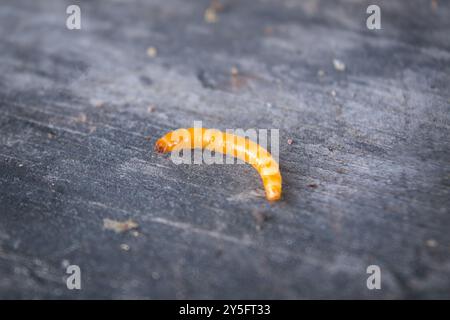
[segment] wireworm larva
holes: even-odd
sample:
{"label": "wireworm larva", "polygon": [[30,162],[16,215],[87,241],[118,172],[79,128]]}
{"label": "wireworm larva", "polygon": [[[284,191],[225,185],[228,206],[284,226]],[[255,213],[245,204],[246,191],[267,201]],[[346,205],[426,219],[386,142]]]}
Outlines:
{"label": "wireworm larva", "polygon": [[271,201],[280,200],[282,189],[282,178],[280,173],[278,164],[267,150],[251,140],[247,138],[213,129],[199,128],[190,128],[186,129],[182,128],[170,132],[165,135],[156,142],[155,147],[156,151],[162,153],[170,152],[175,150],[201,148],[234,156],[252,165],[258,172],[262,179],[267,199]]}

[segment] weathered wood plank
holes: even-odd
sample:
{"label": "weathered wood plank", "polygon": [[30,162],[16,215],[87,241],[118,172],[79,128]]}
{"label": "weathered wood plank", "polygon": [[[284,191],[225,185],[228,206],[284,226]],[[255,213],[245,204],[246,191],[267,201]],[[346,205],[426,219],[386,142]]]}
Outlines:
{"label": "weathered wood plank", "polygon": [[[0,15],[0,298],[449,298],[450,244],[450,39],[450,5],[440,0],[434,9],[428,1],[378,1],[382,11],[382,30],[370,31],[365,28],[367,1],[225,1],[217,23],[205,23],[203,15],[209,1],[82,1],[82,31],[69,31],[64,26],[66,3],[54,0],[20,1],[2,3]],[[280,128],[280,163],[284,181],[284,200],[270,205],[261,195],[262,187],[256,172],[247,165],[174,165],[167,156],[156,155],[151,148],[157,137],[174,128],[192,126],[194,120],[201,120],[205,126],[220,128]],[[82,267],[83,290],[68,291],[63,279],[68,262]],[[117,234],[103,228],[103,218],[138,222],[138,235],[128,232]],[[366,288],[366,266],[377,263],[382,269],[382,291],[371,291]],[[145,52],[150,45],[157,48],[158,55],[151,59]],[[344,61],[345,71],[335,70],[332,59]],[[230,75],[232,66],[239,70],[238,81]]]}

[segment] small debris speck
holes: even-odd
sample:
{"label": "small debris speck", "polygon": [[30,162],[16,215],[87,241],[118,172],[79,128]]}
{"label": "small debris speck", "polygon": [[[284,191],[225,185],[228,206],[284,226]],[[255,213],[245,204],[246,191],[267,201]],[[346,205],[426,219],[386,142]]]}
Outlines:
{"label": "small debris speck", "polygon": [[242,74],[236,66],[233,66],[230,70],[231,77],[230,82],[230,84],[233,89],[240,89],[246,86],[248,82],[249,78],[249,77]]}
{"label": "small debris speck", "polygon": [[341,61],[337,59],[333,59],[333,64],[334,68],[338,71],[345,71],[346,67],[346,65]]}
{"label": "small debris speck", "polygon": [[208,23],[216,23],[218,21],[218,17],[216,12],[215,10],[211,8],[207,8],[205,11],[204,16],[205,21]]}
{"label": "small debris speck", "polygon": [[288,145],[292,145],[293,143],[293,139],[290,139],[290,137],[287,141]]}
{"label": "small debris speck", "polygon": [[426,241],[427,246],[433,248],[438,246],[436,245],[438,245],[436,240],[432,239],[430,239]]}
{"label": "small debris speck", "polygon": [[157,272],[152,272],[152,274],[151,275],[154,280],[158,280],[160,277],[159,273]]}
{"label": "small debris speck", "polygon": [[313,188],[317,188],[318,186],[318,185],[314,183],[312,184],[308,184],[308,187]]}
{"label": "small debris speck", "polygon": [[147,112],[150,113],[151,113],[155,111],[155,106],[154,105],[150,105],[149,107],[148,105]]}
{"label": "small debris speck", "polygon": [[122,244],[121,243],[120,248],[125,251],[129,251],[130,250],[130,246],[126,244]]}
{"label": "small debris speck", "polygon": [[235,76],[239,75],[239,69],[238,71],[237,67],[233,66],[230,71],[232,76]]}
{"label": "small debris speck", "polygon": [[90,101],[93,106],[97,108],[99,108],[103,107],[105,103],[104,102],[104,101],[97,99],[93,99]]}
{"label": "small debris speck", "polygon": [[318,74],[319,77],[321,77],[325,76],[325,71],[323,70],[319,70],[317,74]]}
{"label": "small debris speck", "polygon": [[329,93],[334,97],[335,97],[337,93],[335,92],[337,91],[333,90]]}
{"label": "small debris speck", "polygon": [[87,115],[84,113],[80,113],[75,119],[76,122],[81,123],[86,123],[87,121]]}
{"label": "small debris speck", "polygon": [[208,23],[215,23],[219,20],[218,15],[219,12],[223,10],[223,5],[217,0],[213,0],[207,9],[205,10],[204,15],[204,20]]}
{"label": "small debris speck", "polygon": [[63,259],[65,260],[62,260],[61,264],[63,268],[67,268],[70,264],[70,263],[67,259]]}
{"label": "small debris speck", "polygon": [[135,237],[137,237],[141,234],[137,231],[132,231],[132,233],[131,234]]}
{"label": "small debris speck", "polygon": [[120,233],[137,228],[138,224],[130,219],[123,222],[118,221],[106,218],[107,219],[103,219],[103,225],[104,229],[109,230],[115,231],[116,233]]}
{"label": "small debris speck", "polygon": [[154,47],[152,46],[148,48],[147,51],[147,55],[152,58],[155,58],[157,55],[157,49]]}

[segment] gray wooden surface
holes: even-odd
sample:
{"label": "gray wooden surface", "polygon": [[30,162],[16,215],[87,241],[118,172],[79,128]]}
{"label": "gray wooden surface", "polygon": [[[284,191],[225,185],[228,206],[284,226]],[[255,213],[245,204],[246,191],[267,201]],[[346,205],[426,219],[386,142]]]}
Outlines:
{"label": "gray wooden surface", "polygon": [[[217,23],[206,23],[203,15],[209,1],[56,1],[2,0],[0,12],[0,298],[450,298],[450,89],[450,1],[317,1],[239,1],[223,0]],[[155,139],[173,129],[192,126],[194,120],[201,120],[207,128],[280,128],[280,162],[284,183],[283,200],[270,205],[261,195],[262,185],[256,172],[249,165],[174,165],[169,158],[152,152]],[[70,263],[82,267],[82,291],[69,291],[65,284],[65,268]],[[66,30],[66,6],[77,2],[82,8],[82,30]],[[370,31],[365,27],[367,5],[377,3],[382,9],[382,30]],[[132,220],[139,224],[138,233],[104,230],[103,219]],[[366,267],[373,264],[381,266],[382,290],[366,289]],[[333,58],[346,63],[344,72],[334,69]],[[150,46],[157,48],[157,56],[152,58],[145,53]],[[232,66],[240,71],[236,80],[229,74]]]}

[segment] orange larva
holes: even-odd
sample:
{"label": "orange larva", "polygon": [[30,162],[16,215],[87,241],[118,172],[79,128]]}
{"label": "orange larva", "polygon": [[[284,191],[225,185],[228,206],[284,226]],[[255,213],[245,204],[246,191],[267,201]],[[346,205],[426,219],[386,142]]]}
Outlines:
{"label": "orange larva", "polygon": [[282,178],[280,173],[278,164],[267,150],[251,140],[247,138],[215,130],[203,128],[190,128],[186,129],[182,128],[170,132],[165,135],[156,142],[155,147],[156,151],[162,153],[170,152],[174,150],[200,148],[231,155],[240,159],[252,165],[258,172],[262,179],[267,199],[270,201],[280,200],[282,189]]}

